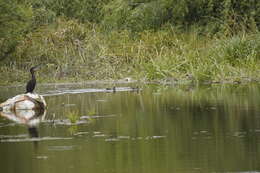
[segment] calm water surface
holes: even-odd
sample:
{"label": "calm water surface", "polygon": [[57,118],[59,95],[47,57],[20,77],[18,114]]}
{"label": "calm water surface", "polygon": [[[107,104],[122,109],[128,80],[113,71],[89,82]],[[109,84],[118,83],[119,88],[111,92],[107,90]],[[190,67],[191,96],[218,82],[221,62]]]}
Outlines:
{"label": "calm water surface", "polygon": [[[179,173],[200,172],[260,172],[260,85],[248,85],[178,86],[170,86],[150,85],[142,86],[143,90],[139,92],[129,92],[127,86],[117,85],[119,92],[103,92],[108,85],[101,86],[89,85],[51,85],[49,86],[38,86],[37,91],[45,96],[48,106],[47,112],[35,118],[41,122],[34,127],[18,123],[0,116],[0,172],[7,173],[63,173],[78,172],[109,173],[113,172],[124,173],[150,173],[175,172]],[[0,88],[0,98],[1,102],[12,96],[24,92],[23,87],[11,88]]]}

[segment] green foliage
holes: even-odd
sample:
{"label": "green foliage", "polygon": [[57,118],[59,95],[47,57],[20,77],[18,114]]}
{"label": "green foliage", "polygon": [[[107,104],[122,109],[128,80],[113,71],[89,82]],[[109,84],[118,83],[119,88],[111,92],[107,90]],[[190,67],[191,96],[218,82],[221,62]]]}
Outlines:
{"label": "green foliage", "polygon": [[32,27],[36,29],[39,27],[43,26],[41,25],[46,25],[50,24],[55,21],[56,15],[57,14],[49,9],[46,9],[48,8],[44,6],[40,6],[38,7],[36,9],[36,6],[33,10],[34,15],[33,16],[33,23]]}
{"label": "green foliage", "polygon": [[[248,36],[242,35],[238,35],[231,38],[214,39],[210,39],[206,37],[202,37],[195,33],[188,36],[185,34],[176,35],[166,32],[170,32],[165,30],[165,33],[160,32],[150,33],[146,37],[152,38],[156,38],[155,42],[149,39],[151,41],[145,43],[147,58],[149,60],[143,61],[142,65],[145,77],[152,80],[157,79],[189,80],[202,81],[228,81],[236,79],[249,79],[250,77],[257,76],[259,66],[260,50],[259,52],[260,40],[260,34],[255,34]],[[148,51],[147,47],[152,47],[152,45],[159,45],[158,47],[154,47],[154,52]],[[162,40],[173,43],[171,45],[167,44]],[[162,35],[168,35],[167,39]]]}
{"label": "green foliage", "polygon": [[19,1],[17,0],[0,0],[0,60],[2,60],[6,58],[15,50],[16,46],[20,40],[21,40],[23,35],[27,33],[31,24],[33,13],[31,7],[26,4],[19,3]]}
{"label": "green foliage", "polygon": [[167,16],[167,10],[164,5],[165,4],[158,1],[146,1],[142,2],[136,1],[114,0],[107,4],[103,9],[104,17],[103,22],[106,28],[126,29],[130,29],[134,31],[141,31],[147,29],[156,29],[160,27],[163,23],[165,23]]}
{"label": "green foliage", "polygon": [[49,1],[43,0],[37,0],[35,4],[36,7],[45,8],[43,9],[48,9],[53,12],[58,16],[64,16],[70,18],[77,19],[83,22],[98,22],[100,21],[102,16],[101,11],[102,7],[108,2],[111,0],[94,0],[96,1],[90,0],[72,0],[74,1],[68,0],[47,0]]}
{"label": "green foliage", "polygon": [[78,110],[73,110],[75,111],[69,111],[66,115],[66,116],[70,121],[71,123],[75,124],[80,118],[80,116]]}
{"label": "green foliage", "polygon": [[244,63],[250,59],[257,60],[259,60],[260,56],[260,36],[259,34],[255,34],[248,37],[238,36],[234,36],[234,37],[228,40],[220,41],[222,42],[218,43],[217,47],[214,51],[214,56],[218,56],[220,58],[225,58],[230,64],[235,65],[243,64]]}
{"label": "green foliage", "polygon": [[[223,81],[244,76],[258,77],[259,57],[259,51],[260,1],[202,0],[142,0],[76,0],[72,1],[66,0],[0,0],[0,65],[1,79],[5,83],[24,82],[27,69],[33,65],[41,63],[46,64],[46,68],[42,69],[43,73],[38,80],[53,81],[79,81],[93,79],[116,79],[130,76],[149,80],[160,79],[166,80],[171,79],[177,80],[214,81]],[[11,70],[14,73],[8,74]]]}
{"label": "green foliage", "polygon": [[180,27],[184,29],[190,28],[192,25],[201,26],[208,28],[211,28],[211,32],[229,32],[226,34],[233,34],[243,30],[256,30],[260,24],[259,18],[260,10],[260,1],[248,1],[246,0],[240,1],[220,0],[222,1],[212,0],[195,0],[191,1],[187,0],[148,0],[144,1],[134,0],[113,0],[103,7],[103,15],[104,17],[103,22],[107,28],[128,29],[135,31],[141,31],[147,29],[160,29],[164,24],[169,23],[176,27]]}
{"label": "green foliage", "polygon": [[[110,37],[101,33],[98,26],[90,24],[81,24],[74,20],[57,19],[56,24],[41,27],[33,32],[17,46],[15,54],[17,58],[17,67],[28,68],[33,65],[39,63],[46,64],[45,68],[42,69],[42,74],[39,78],[48,79],[51,81],[56,80],[71,80],[76,81],[84,79],[99,79],[116,78],[120,76],[122,71],[127,71],[128,68],[125,62],[129,60],[128,57],[117,51],[113,53],[117,46],[121,46],[121,42],[120,38],[125,39],[119,32],[111,33]],[[114,41],[120,41],[115,45]],[[121,67],[126,66],[126,69]]]}

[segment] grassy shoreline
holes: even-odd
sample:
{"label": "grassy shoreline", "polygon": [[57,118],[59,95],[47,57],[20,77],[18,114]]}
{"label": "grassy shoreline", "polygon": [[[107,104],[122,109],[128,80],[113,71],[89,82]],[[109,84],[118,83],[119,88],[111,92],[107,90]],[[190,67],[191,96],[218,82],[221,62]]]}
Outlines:
{"label": "grassy shoreline", "polygon": [[136,80],[147,81],[170,81],[178,83],[186,82],[211,83],[235,83],[256,81],[260,81],[260,32],[248,33],[243,32],[235,36],[215,35],[207,35],[196,30],[183,33],[170,26],[166,26],[162,29],[158,31],[145,30],[141,32],[135,33],[125,30],[107,32],[97,25],[89,23],[82,24],[74,20],[65,20],[61,18],[51,25],[43,26],[30,33],[20,41],[14,52],[9,60],[0,66],[0,78],[2,86],[7,85],[24,84],[29,78],[28,69],[32,66],[40,63],[45,65],[38,73],[37,77],[39,82],[47,83],[52,82],[81,82],[95,80],[116,80],[130,77]]}

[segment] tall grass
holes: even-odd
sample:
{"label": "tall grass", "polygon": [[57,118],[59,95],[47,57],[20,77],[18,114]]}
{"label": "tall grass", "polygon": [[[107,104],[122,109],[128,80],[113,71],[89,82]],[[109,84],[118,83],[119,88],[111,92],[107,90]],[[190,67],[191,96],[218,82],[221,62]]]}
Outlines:
{"label": "tall grass", "polygon": [[146,30],[136,33],[126,30],[122,30],[106,31],[98,25],[91,23],[80,23],[76,20],[69,20],[62,18],[58,18],[57,21],[50,25],[44,25],[26,35],[17,47],[13,55],[13,60],[0,66],[1,76],[0,75],[1,84],[22,83],[28,79],[29,75],[27,71],[31,66],[41,63],[46,65],[40,71],[39,80],[43,82],[55,82],[64,81],[81,82],[86,80],[107,79],[117,79],[129,77],[146,80],[167,80],[181,82],[185,81],[208,82],[222,82],[245,81],[259,80],[260,75],[259,71],[260,47],[260,34],[257,32],[247,34],[243,33],[235,36],[207,36],[196,30],[188,32],[180,32],[174,27],[165,25],[164,29],[156,31]]}

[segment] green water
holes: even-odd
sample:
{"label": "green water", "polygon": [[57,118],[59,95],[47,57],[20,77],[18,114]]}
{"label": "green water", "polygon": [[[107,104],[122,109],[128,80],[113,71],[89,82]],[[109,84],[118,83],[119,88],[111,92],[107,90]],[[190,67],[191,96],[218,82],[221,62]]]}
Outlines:
{"label": "green water", "polygon": [[[48,107],[46,114],[36,128],[39,137],[30,137],[27,125],[17,123],[0,116],[0,172],[7,173],[63,173],[78,172],[109,173],[113,172],[124,173],[142,173],[175,172],[179,173],[200,172],[260,172],[260,85],[236,85],[194,86],[174,86],[144,85],[142,91],[136,92],[126,91],[114,92],[100,92],[94,89],[106,88],[107,86],[84,85],[78,86],[74,85],[68,86],[64,85],[54,86],[38,86],[37,91],[45,96]],[[0,88],[0,102],[16,94],[23,92],[23,88]]]}

